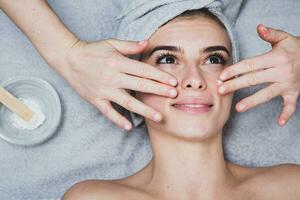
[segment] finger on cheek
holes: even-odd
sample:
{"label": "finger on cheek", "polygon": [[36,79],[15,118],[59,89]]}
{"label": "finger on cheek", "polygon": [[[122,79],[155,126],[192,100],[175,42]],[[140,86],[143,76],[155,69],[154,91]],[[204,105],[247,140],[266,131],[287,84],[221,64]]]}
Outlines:
{"label": "finger on cheek", "polygon": [[225,71],[223,71],[220,75],[220,77],[219,75],[220,80],[225,81],[228,77],[228,73]]}
{"label": "finger on cheek", "polygon": [[224,88],[222,86],[224,82],[222,80],[218,79],[216,80],[217,86],[217,90],[220,95],[223,95],[224,93]]}
{"label": "finger on cheek", "polygon": [[222,80],[218,79],[217,81],[216,79],[218,89],[217,87],[217,89],[219,94],[221,95],[225,95],[227,92],[227,87]]}
{"label": "finger on cheek", "polygon": [[216,80],[217,86],[219,86],[223,84],[223,81],[219,79]]}
{"label": "finger on cheek", "polygon": [[219,85],[218,92],[223,95],[226,94],[227,90],[227,88],[225,84],[222,84],[220,87]]}

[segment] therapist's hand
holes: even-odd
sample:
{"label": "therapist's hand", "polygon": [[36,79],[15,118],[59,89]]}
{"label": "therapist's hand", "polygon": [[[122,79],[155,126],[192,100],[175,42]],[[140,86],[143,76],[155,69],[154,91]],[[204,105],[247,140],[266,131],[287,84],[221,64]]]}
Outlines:
{"label": "therapist's hand", "polygon": [[49,6],[46,0],[26,0],[26,2],[15,0],[0,0],[0,9],[6,13],[30,40],[50,66],[66,79],[79,95],[89,102],[97,107],[103,114],[121,128],[131,129],[131,125],[129,121],[115,110],[110,103],[115,102],[130,111],[135,112],[145,117],[159,121],[163,117],[158,112],[139,101],[130,95],[127,91],[131,90],[173,97],[176,96],[176,90],[174,95],[169,95],[168,91],[175,88],[170,86],[169,80],[173,78],[175,83],[170,85],[176,85],[176,79],[169,74],[147,64],[141,63],[128,58],[125,56],[136,54],[143,52],[148,43],[128,42],[116,40],[107,40],[92,42],[88,42],[80,41],[62,22]]}
{"label": "therapist's hand", "polygon": [[78,40],[71,48],[66,55],[63,71],[60,72],[63,76],[77,92],[83,98],[95,106],[109,119],[118,126],[125,129],[130,130],[132,127],[131,123],[123,116],[113,108],[111,102],[115,102],[128,110],[139,114],[155,121],[160,121],[162,117],[161,113],[146,105],[129,94],[128,90],[131,90],[171,97],[175,97],[177,94],[175,87],[177,83],[176,79],[171,75],[156,68],[150,65],[131,59],[125,56],[137,54],[143,52],[148,43],[147,41],[140,42],[122,41],[121,40],[109,39],[90,43]]}
{"label": "therapist's hand", "polygon": [[283,100],[283,107],[282,112],[278,119],[277,123],[281,126],[285,125],[286,123],[295,111],[297,102],[300,92],[300,37],[297,37],[283,31],[265,27],[262,25],[258,25],[257,29],[259,37],[272,45],[272,50],[264,54],[254,57],[246,59],[223,70],[223,71],[220,75],[220,79],[225,82],[219,86],[219,94],[226,94],[242,88],[264,83],[268,83],[268,86],[260,90],[254,94],[240,101],[236,106],[237,111],[243,112],[268,101],[277,96],[282,96]]}

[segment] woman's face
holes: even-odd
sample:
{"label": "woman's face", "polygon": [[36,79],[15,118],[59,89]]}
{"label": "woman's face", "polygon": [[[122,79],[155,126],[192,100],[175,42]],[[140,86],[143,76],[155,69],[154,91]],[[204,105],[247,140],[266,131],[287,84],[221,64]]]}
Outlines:
{"label": "woman's face", "polygon": [[178,96],[174,99],[151,94],[142,93],[138,93],[137,96],[141,101],[159,111],[163,114],[164,121],[157,123],[146,119],[147,127],[149,131],[154,130],[190,140],[204,139],[214,135],[220,133],[229,115],[233,95],[219,96],[217,92],[217,82],[220,72],[227,66],[232,64],[230,40],[225,29],[211,19],[203,17],[197,17],[193,19],[178,18],[171,21],[159,29],[149,40],[149,46],[144,52],[142,61],[150,64],[160,69],[173,75],[177,78],[178,82],[177,88]]}

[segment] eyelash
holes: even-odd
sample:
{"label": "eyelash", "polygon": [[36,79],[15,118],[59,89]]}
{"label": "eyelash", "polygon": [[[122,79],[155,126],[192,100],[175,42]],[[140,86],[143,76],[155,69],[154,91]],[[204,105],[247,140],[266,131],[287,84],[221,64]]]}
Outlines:
{"label": "eyelash", "polygon": [[177,57],[171,53],[167,52],[168,53],[162,53],[158,56],[157,57],[155,62],[156,64],[160,64],[161,60],[167,57],[171,57],[175,59],[177,59]]}
{"label": "eyelash", "polygon": [[221,63],[219,63],[223,65],[226,64],[226,60],[224,56],[221,54],[217,52],[214,53],[208,56],[207,60],[212,57],[214,56],[218,57],[221,61]]}
{"label": "eyelash", "polygon": [[[157,64],[162,64],[163,63],[160,63],[161,61],[162,60],[167,57],[171,57],[175,59],[176,61],[177,57],[173,54],[168,52],[166,54],[165,52],[163,53],[156,57],[158,58],[155,59],[155,63]],[[221,54],[217,52],[216,52],[210,55],[206,58],[206,61],[210,58],[214,56],[218,57],[220,59],[221,63],[218,63],[223,65],[226,64],[226,60],[224,56]],[[163,65],[164,64],[165,64],[164,62]]]}

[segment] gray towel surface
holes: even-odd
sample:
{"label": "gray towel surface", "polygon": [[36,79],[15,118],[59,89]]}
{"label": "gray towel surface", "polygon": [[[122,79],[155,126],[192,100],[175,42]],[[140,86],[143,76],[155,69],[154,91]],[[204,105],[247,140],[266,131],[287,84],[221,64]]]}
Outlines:
{"label": "gray towel surface", "polygon": [[[31,44],[4,14],[0,12],[0,82],[15,76],[32,76],[42,78],[51,83],[57,90],[61,98],[63,106],[63,118],[61,126],[54,137],[41,145],[26,148],[13,146],[0,139],[0,199],[11,200],[59,199],[66,189],[78,181],[88,179],[113,179],[127,176],[142,168],[151,158],[151,151],[146,131],[143,126],[135,128],[129,135],[123,132],[107,120],[93,107],[80,98],[71,87],[46,64]],[[281,105],[279,99],[244,114],[233,113],[224,141],[226,155],[229,160],[245,165],[260,166],[288,162],[300,163],[299,106],[296,115],[285,128],[278,128],[275,123],[276,116],[279,114]],[[267,51],[270,47],[259,39],[256,35],[255,28],[256,24],[263,22],[269,25],[286,30],[294,34],[300,35],[299,16],[300,2],[291,0],[286,1],[276,0],[271,1],[252,0],[242,4],[242,1],[224,0],[227,7],[225,12],[232,21],[238,16],[236,23],[237,37],[240,43],[241,58],[252,56]],[[50,4],[70,29],[83,39],[92,40],[115,37],[118,26],[117,18],[123,8],[130,0],[94,0],[90,1],[78,0],[49,0]],[[255,88],[238,93],[237,98],[253,92]]]}

